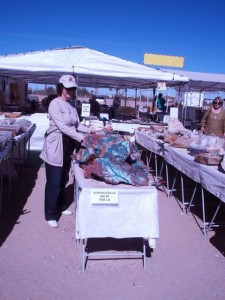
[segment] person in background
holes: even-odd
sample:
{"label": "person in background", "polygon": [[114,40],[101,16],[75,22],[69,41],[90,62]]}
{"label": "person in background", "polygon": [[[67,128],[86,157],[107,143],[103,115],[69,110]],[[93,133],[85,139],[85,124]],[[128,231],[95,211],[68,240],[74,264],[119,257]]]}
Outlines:
{"label": "person in background", "polygon": [[65,189],[68,182],[71,163],[71,155],[74,151],[77,145],[81,143],[84,138],[84,133],[89,134],[96,131],[81,124],[76,109],[68,103],[69,99],[72,98],[78,87],[75,78],[71,75],[63,75],[59,80],[57,87],[57,97],[51,101],[48,108],[49,120],[50,120],[49,127],[46,132],[44,144],[40,156],[45,162],[46,179],[45,192],[45,206],[44,208],[45,218],[50,227],[57,228],[58,226],[58,220],[61,214],[66,215],[72,215],[71,211],[67,209],[67,205],[65,197]]}
{"label": "person in background", "polygon": [[201,127],[200,131],[205,134],[212,135],[212,134],[218,136],[222,138],[225,138],[225,111],[223,108],[223,101],[220,97],[216,97],[213,101],[213,106],[207,109],[203,116],[203,117],[201,121]]}
{"label": "person in background", "polygon": [[91,99],[89,99],[90,106],[91,104],[90,109],[90,111],[91,115],[99,117],[100,115],[100,105],[96,99],[96,96],[94,95],[93,94]]}
{"label": "person in background", "polygon": [[51,94],[49,95],[48,96],[46,102],[46,109],[48,112],[48,108],[51,101],[57,97],[57,94]]}
{"label": "person in background", "polygon": [[223,99],[223,109],[225,109],[225,99]]}
{"label": "person in background", "polygon": [[165,107],[166,102],[165,98],[164,98],[162,93],[159,93],[159,94],[156,100],[157,112],[165,112],[166,110],[166,105]]}
{"label": "person in background", "polygon": [[119,114],[119,110],[121,105],[121,103],[120,99],[118,95],[117,94],[114,98],[113,103],[113,117],[118,118]]}
{"label": "person in background", "polygon": [[157,109],[156,104],[157,96],[154,96],[152,103],[152,113],[155,113],[156,107]]}

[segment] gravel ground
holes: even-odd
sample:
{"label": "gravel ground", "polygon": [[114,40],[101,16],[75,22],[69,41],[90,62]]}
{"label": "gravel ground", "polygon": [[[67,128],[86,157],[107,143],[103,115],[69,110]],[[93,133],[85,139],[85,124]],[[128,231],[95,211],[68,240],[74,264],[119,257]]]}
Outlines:
{"label": "gravel ground", "polygon": [[[142,260],[138,259],[88,260],[86,271],[82,273],[82,244],[75,244],[75,221],[74,216],[62,216],[59,221],[59,228],[55,229],[50,228],[44,220],[43,209],[45,174],[43,167],[25,167],[20,169],[18,179],[14,184],[11,199],[8,199],[4,193],[2,213],[0,217],[0,300],[41,300],[52,299],[56,300],[85,299],[124,299],[157,299],[161,300],[174,299],[210,299],[225,299],[225,259],[222,253],[225,247],[219,250],[217,234],[224,247],[224,234],[221,238],[220,233],[211,232],[205,238],[191,214],[182,214],[179,206],[174,197],[168,198],[162,190],[158,192],[160,236],[155,249],[148,254],[146,270],[143,270]],[[71,179],[67,190],[71,200],[72,199],[73,187]],[[74,205],[72,201],[69,208],[74,209]]]}

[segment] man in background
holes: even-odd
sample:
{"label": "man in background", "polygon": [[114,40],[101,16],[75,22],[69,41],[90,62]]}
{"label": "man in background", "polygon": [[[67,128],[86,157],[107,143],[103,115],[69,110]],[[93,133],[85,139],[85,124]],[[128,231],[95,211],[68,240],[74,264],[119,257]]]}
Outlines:
{"label": "man in background", "polygon": [[118,118],[119,114],[119,110],[121,105],[121,102],[118,95],[117,94],[114,98],[113,103],[113,116],[114,118]]}
{"label": "man in background", "polygon": [[100,105],[96,99],[96,96],[94,95],[91,96],[93,97],[89,99],[90,106],[91,104],[90,111],[91,115],[93,115],[99,117],[100,113]]}

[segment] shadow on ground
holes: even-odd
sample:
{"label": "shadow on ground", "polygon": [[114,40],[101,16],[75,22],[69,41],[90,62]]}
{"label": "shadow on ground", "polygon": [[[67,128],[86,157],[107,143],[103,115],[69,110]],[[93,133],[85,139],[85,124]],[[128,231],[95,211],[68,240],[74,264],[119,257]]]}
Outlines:
{"label": "shadow on ground", "polygon": [[18,222],[19,217],[24,214],[31,213],[24,209],[26,203],[28,198],[32,192],[37,178],[37,174],[39,169],[38,167],[24,167],[23,168],[17,176],[17,177],[12,184],[12,190],[10,198],[8,192],[4,190],[3,194],[2,209],[0,217],[0,246],[2,246],[5,241],[10,234],[14,227]]}
{"label": "shadow on ground", "polygon": [[[44,164],[43,160],[39,156],[41,151],[30,151],[30,152],[24,164],[25,165],[15,165],[17,175],[12,182],[11,195],[10,195],[8,187],[9,187],[7,179],[4,179],[3,197],[0,218],[0,247],[2,246],[12,231],[15,225],[19,223],[20,216],[26,214],[31,213],[25,209],[26,204],[29,197],[31,195],[36,184],[36,181],[38,177],[38,172],[40,168],[44,168]],[[66,197],[68,200],[68,208],[73,200],[73,184],[67,185],[66,193]]]}
{"label": "shadow on ground", "polygon": [[107,237],[109,238],[91,238],[87,239],[87,242],[85,246],[85,251],[89,256],[85,258],[84,268],[86,268],[89,260],[90,261],[107,260],[111,260],[138,259],[143,261],[143,267],[144,265],[143,257],[144,253],[144,249],[143,247],[145,244],[145,253],[146,257],[151,257],[151,253],[154,251],[149,246],[147,240],[140,238],[123,238],[119,239],[113,238]]}
{"label": "shadow on ground", "polygon": [[43,166],[43,161],[39,157],[40,151],[31,151],[28,156],[27,160],[25,161],[24,165],[15,165],[17,176],[12,180],[11,193],[9,191],[8,179],[4,179],[3,189],[3,193],[2,206],[0,218],[0,246],[2,246],[5,241],[10,234],[16,224],[18,224],[19,217],[24,214],[31,213],[24,209],[28,198],[31,194],[36,183],[38,171],[41,166]]}
{"label": "shadow on ground", "polygon": [[28,153],[27,158],[25,162],[25,166],[28,167],[36,167],[41,168],[39,167],[44,167],[44,163],[42,159],[39,157],[41,152],[42,151],[33,151],[33,150]]}
{"label": "shadow on ground", "polygon": [[92,239],[88,239],[85,249],[88,252],[93,253],[101,251],[102,252],[113,251],[124,252],[129,251],[142,252],[143,250],[143,243],[145,243],[146,247],[146,256],[151,257],[152,248],[151,250],[149,247],[146,241],[145,241],[141,238],[123,238],[119,239],[111,238],[90,238]]}

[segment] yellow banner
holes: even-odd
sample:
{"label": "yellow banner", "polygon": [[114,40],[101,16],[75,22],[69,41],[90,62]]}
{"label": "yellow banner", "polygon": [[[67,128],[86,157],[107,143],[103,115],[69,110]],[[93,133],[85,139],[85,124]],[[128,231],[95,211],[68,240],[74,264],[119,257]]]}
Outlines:
{"label": "yellow banner", "polygon": [[153,65],[163,66],[172,67],[183,68],[184,66],[184,57],[180,56],[171,56],[165,55],[151,54],[145,53],[144,56],[144,64]]}

